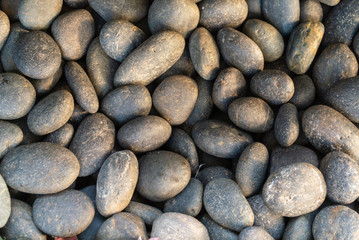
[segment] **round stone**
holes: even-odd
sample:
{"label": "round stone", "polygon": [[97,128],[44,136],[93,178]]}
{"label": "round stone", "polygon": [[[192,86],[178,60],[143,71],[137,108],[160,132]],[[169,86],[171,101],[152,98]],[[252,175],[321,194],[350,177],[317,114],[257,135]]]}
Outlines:
{"label": "round stone", "polygon": [[274,238],[266,231],[262,228],[260,227],[254,226],[252,227],[248,227],[244,229],[240,232],[238,240],[255,240],[259,239],[264,240],[274,240]]}
{"label": "round stone", "polygon": [[5,156],[8,152],[20,144],[23,139],[23,133],[22,131],[16,124],[5,121],[0,120],[0,159]]}

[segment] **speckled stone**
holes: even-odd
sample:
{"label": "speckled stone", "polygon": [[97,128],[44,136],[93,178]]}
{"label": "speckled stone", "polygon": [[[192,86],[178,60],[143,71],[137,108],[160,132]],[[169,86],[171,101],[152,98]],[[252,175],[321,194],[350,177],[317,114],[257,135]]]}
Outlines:
{"label": "speckled stone", "polygon": [[5,43],[10,32],[10,22],[8,16],[4,12],[0,10],[0,50],[1,50]]}
{"label": "speckled stone", "polygon": [[131,201],[124,210],[124,212],[132,213],[133,214],[138,216],[148,225],[152,225],[155,219],[160,216],[163,212],[157,208],[154,207],[150,205],[144,204],[139,202]]}
{"label": "speckled stone", "polygon": [[33,205],[33,220],[38,228],[49,235],[59,237],[70,237],[79,234],[89,226],[94,216],[95,211],[91,200],[87,195],[80,191],[76,190],[67,190],[56,194],[42,196],[36,199]]}
{"label": "speckled stone", "polygon": [[274,239],[267,231],[260,227],[254,226],[252,227],[248,227],[244,229],[240,232],[238,240],[255,240],[259,239],[264,240],[274,240]]}
{"label": "speckled stone", "polygon": [[299,135],[300,128],[299,121],[298,112],[294,104],[289,103],[285,103],[278,110],[274,125],[274,130],[275,136],[278,142],[281,146],[288,147],[292,145],[297,139]]}
{"label": "speckled stone", "polygon": [[291,218],[289,221],[283,234],[283,240],[290,240],[294,239],[303,240],[312,240],[312,225],[316,212],[313,213],[315,214],[311,213],[300,216],[296,218]]}
{"label": "speckled stone", "polygon": [[[263,188],[263,198],[266,205],[277,214],[288,217],[295,217],[314,211],[324,202],[327,190],[323,175],[316,167],[308,163],[294,163],[281,168],[269,176]],[[286,182],[285,186],[282,182]]]}
{"label": "speckled stone", "polygon": [[16,46],[17,46],[14,50],[14,61],[18,69],[25,75],[32,78],[39,79],[47,78],[53,76],[58,70],[61,64],[61,52],[58,46],[52,37],[46,33],[41,31],[33,31],[26,33],[22,34],[20,38],[16,42]]}
{"label": "speckled stone", "polygon": [[74,126],[78,126],[83,119],[89,115],[89,113],[85,110],[80,107],[77,103],[75,103],[74,110],[72,115],[70,119],[71,124],[74,124]]}
{"label": "speckled stone", "polygon": [[45,142],[50,142],[58,144],[64,147],[67,147],[70,143],[72,139],[74,132],[74,128],[71,124],[67,123],[57,130],[47,135],[44,139]]}
{"label": "speckled stone", "polygon": [[44,95],[50,92],[56,85],[59,81],[62,76],[63,72],[63,64],[61,64],[61,65],[54,75],[47,78],[41,79],[29,79],[33,86],[34,86],[37,95]]}
{"label": "speckled stone", "polygon": [[18,145],[20,144],[23,139],[23,133],[22,131],[16,124],[5,121],[0,120],[0,159],[3,157],[10,151]]}
{"label": "speckled stone", "polygon": [[301,75],[293,78],[294,88],[295,90],[293,95],[289,102],[293,104],[299,109],[304,109],[308,107],[314,102],[316,93],[316,89],[312,80],[308,75]]}
{"label": "speckled stone", "polygon": [[200,180],[204,186],[208,184],[211,181],[215,179],[220,178],[234,179],[233,172],[230,170],[224,167],[220,166],[210,166],[202,169],[196,174],[196,178]]}
{"label": "speckled stone", "polygon": [[[300,3],[300,21],[301,23],[309,21],[314,22],[321,22],[323,18],[323,10],[319,0],[301,0]],[[326,0],[321,0],[324,1]],[[337,1],[339,0],[334,0]]]}
{"label": "speckled stone", "polygon": [[238,234],[233,231],[223,227],[217,223],[212,219],[210,217],[208,214],[203,214],[197,219],[207,228],[209,236],[211,240],[224,240],[222,239],[231,240],[238,240]]}
{"label": "speckled stone", "polygon": [[0,213],[0,228],[4,227],[6,223],[7,223],[10,216],[11,210],[11,205],[10,194],[7,186],[5,181],[1,175],[0,176],[0,203],[2,207],[1,206]]}
{"label": "speckled stone", "polygon": [[63,4],[63,0],[22,0],[18,7],[18,16],[20,21],[27,29],[32,30],[44,30],[50,27],[52,22],[60,12]]}
{"label": "speckled stone", "polygon": [[80,165],[74,154],[69,150],[59,145],[45,142],[36,143],[20,146],[8,153],[2,161],[0,165],[0,173],[10,187],[16,190],[28,193],[37,194],[49,194],[56,193],[65,189],[71,185],[76,179],[78,177]]}
{"label": "speckled stone", "polygon": [[80,10],[75,10],[64,13],[57,17],[53,23],[51,28],[51,32],[54,38],[58,44],[61,50],[63,59],[66,60],[77,60],[81,58],[85,55],[88,48],[95,34],[95,25],[94,20],[91,14],[87,10],[83,9],[78,9]]}

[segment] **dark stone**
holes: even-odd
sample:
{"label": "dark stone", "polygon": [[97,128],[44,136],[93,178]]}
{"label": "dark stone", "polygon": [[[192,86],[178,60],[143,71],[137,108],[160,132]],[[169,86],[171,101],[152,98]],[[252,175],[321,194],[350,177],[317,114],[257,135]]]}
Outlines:
{"label": "dark stone", "polygon": [[103,99],[101,106],[101,110],[110,118],[115,122],[120,125],[124,124],[129,121],[135,118],[148,115],[150,113],[152,102],[151,96],[147,88],[141,85],[126,85],[117,88],[109,92]]}
{"label": "dark stone", "polygon": [[4,0],[0,1],[0,9],[5,12],[12,22],[18,20],[18,9],[22,0]]}
{"label": "dark stone", "polygon": [[196,178],[200,180],[204,186],[208,184],[211,181],[215,179],[221,178],[234,179],[234,177],[232,171],[224,167],[220,166],[210,166],[205,168],[204,168],[197,173]]}
{"label": "dark stone", "polygon": [[37,95],[43,95],[49,93],[55,86],[59,81],[62,76],[63,72],[63,64],[61,64],[61,65],[54,75],[47,78],[41,79],[30,79],[30,81],[34,87]]}
{"label": "dark stone", "polygon": [[23,134],[23,138],[20,144],[20,145],[24,145],[37,142],[41,142],[43,140],[43,136],[39,136],[32,133],[28,127],[27,122],[27,118],[25,117],[11,121],[13,123],[17,125],[21,130]]}
{"label": "dark stone", "polygon": [[155,219],[161,215],[162,213],[162,211],[152,206],[145,204],[139,202],[131,201],[124,210],[124,212],[125,212],[131,213],[138,216],[148,225],[152,225]]}
{"label": "dark stone", "polygon": [[245,197],[251,196],[259,191],[263,185],[266,177],[267,168],[269,159],[269,154],[267,148],[263,144],[258,142],[254,142],[246,147],[240,156],[236,167],[235,174],[235,178]]}
{"label": "dark stone", "polygon": [[80,107],[77,103],[75,103],[74,108],[74,110],[70,119],[70,120],[74,125],[78,125],[85,117],[89,115],[89,113],[85,110]]}
{"label": "dark stone", "polygon": [[330,107],[323,105],[316,105],[307,109],[304,113],[302,120],[302,127],[306,137],[309,139],[310,143],[320,151],[326,153],[330,151],[341,151],[350,155],[357,161],[359,161],[359,150],[358,146],[359,142],[359,129],[351,122],[340,113]]}
{"label": "dark stone", "polygon": [[354,38],[353,43],[353,47],[354,51],[358,58],[359,54],[359,33],[357,33]]}
{"label": "dark stone", "polygon": [[155,151],[143,155],[139,160],[139,176],[136,190],[147,199],[156,202],[164,201],[174,197],[179,193],[187,186],[191,176],[190,166],[187,160],[181,156],[175,153],[167,151]]}
{"label": "dark stone", "polygon": [[39,142],[18,147],[7,154],[0,164],[0,173],[10,187],[16,190],[28,193],[37,194],[47,194],[56,193],[65,189],[71,185],[76,179],[78,177],[80,165],[75,156],[71,151],[57,144],[43,142]]}
{"label": "dark stone", "polygon": [[67,147],[70,143],[72,139],[74,132],[74,128],[71,124],[67,123],[57,130],[47,135],[44,140],[46,142],[50,142],[58,144],[64,147]]}
{"label": "dark stone", "polygon": [[26,33],[22,34],[20,38],[16,42],[16,47],[13,52],[14,56],[14,61],[17,67],[23,74],[32,78],[39,79],[47,78],[53,76],[58,70],[61,64],[61,52],[58,46],[52,37],[44,32],[40,31],[33,31]]}
{"label": "dark stone", "polygon": [[265,19],[267,20],[272,24],[281,32],[284,37],[288,36],[292,31],[293,29],[298,23],[300,19],[300,0],[262,0],[262,13]]}
{"label": "dark stone", "polygon": [[5,181],[1,175],[0,176],[0,203],[2,207],[1,206],[0,213],[0,228],[4,227],[6,223],[7,223],[10,216],[11,210],[11,205],[10,194],[7,186]]}
{"label": "dark stone", "polygon": [[88,5],[88,0],[64,0],[64,1],[69,7],[74,8],[86,8]]}
{"label": "dark stone", "polygon": [[211,240],[224,240],[222,239],[231,240],[238,240],[238,234],[231,230],[223,227],[217,223],[212,219],[210,217],[208,214],[202,214],[198,219],[207,229]]}
{"label": "dark stone", "polygon": [[88,176],[99,170],[105,160],[110,154],[114,146],[115,138],[115,128],[112,122],[104,115],[100,113],[95,113],[97,114],[90,115],[83,120],[77,129],[70,145],[69,148],[77,157],[80,163],[80,172],[79,176],[83,177]]}
{"label": "dark stone", "polygon": [[274,125],[274,132],[277,140],[279,144],[285,147],[288,147],[292,145],[297,139],[299,135],[300,125],[299,123],[298,112],[294,104],[289,103],[285,103],[278,110]]}
{"label": "dark stone", "polygon": [[205,120],[194,124],[192,131],[192,135],[193,139],[197,146],[203,151],[214,156],[224,158],[234,158],[238,157],[247,145],[253,141],[251,136],[247,133],[236,128],[232,125],[221,121],[215,120]]}
{"label": "dark stone", "polygon": [[280,58],[284,51],[285,46],[283,38],[279,31],[274,27],[268,23],[264,21],[257,19],[251,19],[245,22],[243,29],[243,32],[256,43],[262,52],[263,53],[264,61],[268,62],[272,62]]}
{"label": "dark stone", "polygon": [[96,208],[103,216],[107,217],[118,212],[121,212],[130,202],[137,183],[139,172],[137,157],[130,151],[126,150],[114,153],[107,158],[100,169],[97,179],[96,188]]}
{"label": "dark stone", "polygon": [[23,133],[22,131],[16,124],[5,121],[0,120],[0,159],[3,157],[10,151],[18,145],[20,144],[23,139]]}
{"label": "dark stone", "polygon": [[212,92],[212,96],[213,102],[221,111],[226,112],[230,103],[234,100],[240,97],[244,97],[247,91],[247,84],[245,79],[242,73],[238,69],[231,67],[229,67],[222,70],[218,75],[214,83]]}
{"label": "dark stone", "polygon": [[177,195],[173,198],[167,200],[164,206],[164,212],[177,212],[189,215],[195,217],[199,214],[202,208],[203,185],[198,179],[192,178],[191,179],[185,189],[183,190]]}
{"label": "dark stone", "polygon": [[314,84],[311,78],[307,75],[301,75],[293,78],[294,88],[295,89],[294,94],[290,100],[288,101],[293,104],[299,109],[304,109],[310,106],[314,101],[316,93],[315,94],[316,90]]}
{"label": "dark stone", "polygon": [[203,224],[193,217],[191,216],[179,213],[165,213],[160,216],[154,221],[151,233],[151,238],[167,239],[186,240],[190,239],[203,240],[210,240],[207,229]]}
{"label": "dark stone", "polygon": [[244,21],[247,17],[248,13],[248,6],[245,0],[237,0],[233,1],[229,0],[204,0],[199,3],[200,15],[200,24],[207,28],[208,30],[213,31],[217,31],[222,28],[229,27],[236,28],[240,26]]}
{"label": "dark stone", "polygon": [[283,234],[283,240],[301,239],[306,240],[312,240],[312,225],[315,215],[312,213],[308,213],[310,214],[303,215],[296,218],[291,218],[288,223]]}
{"label": "dark stone", "polygon": [[70,237],[79,234],[85,230],[91,223],[95,213],[94,207],[91,200],[87,195],[80,191],[74,190],[67,190],[56,194],[42,196],[36,199],[33,205],[33,219],[36,225],[40,230],[49,235],[59,237]]}
{"label": "dark stone", "polygon": [[125,59],[127,55],[140,45],[146,38],[146,34],[142,30],[131,23],[125,20],[113,20],[106,23],[102,28],[99,37],[100,42],[101,46],[108,56],[120,62],[121,62]]}
{"label": "dark stone", "polygon": [[[263,187],[263,198],[265,203],[271,210],[277,214],[288,217],[296,217],[316,210],[325,200],[327,190],[324,178],[321,172],[311,164],[307,163],[294,163],[289,165],[282,167],[268,177]],[[286,184],[282,185],[284,181]]]}
{"label": "dark stone", "polygon": [[67,82],[73,92],[75,98],[77,102],[82,108],[90,113],[94,113],[98,111],[99,105],[99,101],[95,89],[86,73],[82,67],[78,63],[73,61],[70,61],[65,64],[65,74]]}
{"label": "dark stone", "polygon": [[217,41],[218,45],[221,55],[227,64],[235,67],[240,70],[243,74],[247,76],[251,76],[264,68],[264,58],[262,53],[260,49],[256,43],[248,37],[242,33],[232,28],[222,28],[217,35]]}
{"label": "dark stone", "polygon": [[270,106],[266,102],[259,98],[253,97],[242,97],[235,100],[229,105],[228,110],[228,114],[230,119],[234,124],[240,128],[250,132],[257,133],[262,133],[268,131],[273,128],[274,118],[274,113]]}
{"label": "dark stone", "polygon": [[0,30],[1,28],[0,35],[0,50],[1,50],[5,43],[10,32],[10,22],[8,16],[4,12],[0,10]]}
{"label": "dark stone", "polygon": [[359,216],[357,212],[345,206],[338,205],[336,206],[330,206],[323,209],[316,216],[312,226],[313,236],[316,239],[331,239],[339,237],[343,239],[358,239],[359,235]]}
{"label": "dark stone", "polygon": [[[300,21],[301,23],[306,22],[321,22],[323,18],[323,10],[319,0],[301,0],[300,3]],[[320,1],[324,1],[326,0],[322,0]],[[337,1],[339,0],[334,0]]]}
{"label": "dark stone", "polygon": [[244,229],[240,232],[238,240],[255,240],[259,239],[264,240],[274,240],[274,239],[267,231],[260,227],[254,226],[252,227],[248,227]]}
{"label": "dark stone", "polygon": [[256,18],[262,19],[262,0],[247,0],[246,2],[248,6],[248,14],[247,19],[251,19]]}
{"label": "dark stone", "polygon": [[270,104],[276,105],[280,105],[289,101],[292,97],[294,93],[294,84],[292,80],[285,72],[278,70],[272,70],[266,69],[254,75],[251,80],[250,84],[250,88],[252,92]]}
{"label": "dark stone", "polygon": [[91,14],[87,10],[83,9],[78,9],[80,10],[75,10],[64,13],[57,17],[53,23],[51,28],[51,32],[54,38],[58,44],[61,50],[63,59],[66,60],[77,60],[81,58],[85,55],[88,48],[95,34],[95,25],[94,20]]}
{"label": "dark stone", "polygon": [[155,116],[150,115],[148,116],[142,116],[132,120],[123,125],[119,130],[117,135],[117,139],[120,145],[124,149],[128,149],[135,152],[146,152],[155,150],[163,145],[170,138],[171,132],[171,127],[167,121],[162,118]]}
{"label": "dark stone", "polygon": [[320,22],[306,22],[300,24],[294,28],[291,34],[287,45],[286,54],[286,62],[290,70],[297,74],[303,74],[307,72],[316,54],[323,37],[324,33],[324,25]]}
{"label": "dark stone", "polygon": [[20,21],[27,29],[32,30],[44,30],[50,27],[52,22],[60,12],[62,8],[63,4],[63,0],[22,0],[18,7],[18,16]]}
{"label": "dark stone", "polygon": [[285,220],[282,216],[275,213],[269,208],[268,208],[263,199],[262,195],[256,195],[248,199],[248,201],[251,207],[254,214],[254,226],[258,226],[263,228],[275,239],[280,239],[285,229]]}

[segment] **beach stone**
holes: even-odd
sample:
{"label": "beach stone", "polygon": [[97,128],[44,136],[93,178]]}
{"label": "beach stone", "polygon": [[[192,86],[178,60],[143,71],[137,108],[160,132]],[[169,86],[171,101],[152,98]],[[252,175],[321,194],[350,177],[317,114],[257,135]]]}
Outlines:
{"label": "beach stone", "polygon": [[108,56],[109,56],[115,60],[121,62],[125,59],[127,55],[140,45],[146,38],[146,34],[142,30],[131,23],[125,20],[113,20],[106,23],[102,28],[99,37],[100,42],[101,46]]}
{"label": "beach stone", "polygon": [[169,240],[173,239],[180,240],[194,239],[199,240],[210,240],[207,229],[203,224],[193,217],[180,213],[165,213],[160,216],[156,218],[153,224],[151,234],[151,238],[158,238],[162,240]]}
{"label": "beach stone", "polygon": [[248,199],[248,201],[254,214],[254,226],[262,227],[264,229],[275,239],[280,239],[285,229],[285,221],[284,217],[273,212],[265,203],[263,199],[262,195],[256,195]]}
{"label": "beach stone", "polygon": [[63,60],[77,60],[81,58],[85,55],[88,48],[95,34],[95,23],[91,13],[84,9],[79,9],[77,10],[69,11],[58,16],[52,25],[51,30],[52,35],[61,49]]}
{"label": "beach stone", "polygon": [[70,122],[75,125],[73,126],[78,126],[83,119],[89,115],[89,113],[85,110],[80,107],[77,103],[75,103],[74,108],[73,114],[72,115],[70,119]]}
{"label": "beach stone", "polygon": [[294,28],[291,34],[289,41],[287,45],[286,56],[286,62],[289,69],[293,72],[297,74],[303,74],[307,72],[316,54],[322,40],[324,33],[324,25],[320,22],[306,22],[300,24]]}
{"label": "beach stone", "polygon": [[359,161],[359,150],[357,147],[359,143],[359,130],[356,126],[340,113],[335,110],[334,109],[324,105],[314,105],[305,111],[302,118],[302,129],[312,145],[320,151],[324,153],[327,153],[331,151],[341,151],[348,154],[357,161]]}
{"label": "beach stone", "polygon": [[299,109],[304,109],[308,107],[314,102],[316,93],[316,89],[312,80],[308,75],[302,74],[304,75],[300,75],[293,78],[294,88],[295,90],[293,95],[289,102],[293,104]]}
{"label": "beach stone", "polygon": [[261,188],[265,180],[269,158],[269,153],[267,149],[264,144],[258,142],[254,142],[247,146],[241,154],[236,167],[235,174],[235,178],[245,197],[250,196],[258,192]]}
{"label": "beach stone", "polygon": [[97,177],[96,194],[96,207],[103,216],[107,217],[118,212],[121,212],[130,202],[136,186],[139,172],[137,158],[131,151],[126,150],[114,153],[107,158],[103,164]]}
{"label": "beach stone", "polygon": [[213,102],[221,111],[226,112],[230,103],[234,100],[240,97],[244,97],[247,91],[247,84],[245,79],[242,73],[237,69],[232,67],[228,67],[219,72],[219,73],[213,84],[212,97]]}
{"label": "beach stone", "polygon": [[260,49],[256,43],[244,34],[232,28],[222,28],[217,35],[217,42],[221,55],[226,63],[231,66],[235,67],[242,72],[245,76],[251,76],[264,68],[264,58],[262,53]]}
{"label": "beach stone", "polygon": [[40,31],[34,31],[22,34],[20,38],[16,42],[16,47],[13,52],[14,56],[14,61],[18,69],[25,75],[32,78],[38,79],[42,79],[50,77],[54,75],[58,70],[61,64],[61,52],[59,47],[51,36],[44,32]]}
{"label": "beach stone", "polygon": [[243,27],[243,32],[256,43],[262,52],[263,53],[264,61],[268,62],[272,62],[280,58],[284,51],[285,44],[282,36],[278,30],[267,22],[257,19],[251,19],[246,21]]}
{"label": "beach stone", "polygon": [[0,10],[0,44],[0,50],[1,50],[5,43],[10,32],[10,22],[8,16],[4,12]]}
{"label": "beach stone", "polygon": [[285,73],[283,71],[267,69],[257,73],[253,76],[250,82],[250,88],[252,92],[270,104],[275,105],[280,105],[289,101],[292,97],[294,93],[294,84],[291,78]]}
{"label": "beach stone", "polygon": [[95,211],[91,200],[87,195],[80,191],[76,190],[67,190],[56,194],[41,196],[36,199],[33,205],[33,220],[38,228],[43,232],[49,235],[59,237],[70,237],[81,233],[91,224]]}
{"label": "beach stone", "polygon": [[232,125],[218,120],[205,120],[195,124],[192,129],[192,137],[198,148],[207,153],[217,157],[226,158],[234,158],[238,157],[247,145],[253,141],[252,137],[247,133],[236,128]]}
{"label": "beach stone", "polygon": [[65,74],[67,82],[73,92],[75,98],[77,102],[82,108],[90,113],[97,113],[99,106],[99,101],[94,88],[88,76],[85,71],[76,61],[70,61],[65,64]]}
{"label": "beach stone", "polygon": [[1,175],[0,176],[0,202],[2,207],[0,209],[0,228],[4,227],[5,225],[8,221],[10,216],[11,210],[11,205],[10,194],[7,186],[5,181]]}
{"label": "beach stone", "polygon": [[297,139],[299,135],[300,127],[299,121],[298,112],[294,104],[289,103],[285,103],[278,110],[274,125],[274,132],[277,140],[279,144],[285,147],[288,147],[292,145]]}
{"label": "beach stone", "polygon": [[79,161],[80,165],[80,171],[79,176],[83,177],[88,176],[99,170],[105,160],[110,154],[114,146],[115,138],[115,128],[112,122],[105,115],[100,113],[97,113],[92,115],[87,116],[80,124],[76,131],[69,148],[77,157]]}
{"label": "beach stone", "polygon": [[143,155],[139,160],[139,176],[137,186],[137,191],[148,200],[156,202],[164,201],[174,197],[184,189],[189,183],[191,175],[190,166],[187,160],[181,156],[175,153],[167,151],[155,151]]}
{"label": "beach stone", "polygon": [[109,57],[102,48],[100,43],[99,38],[95,38],[90,45],[87,52],[86,59],[86,67],[87,65],[86,71],[94,87],[98,97],[101,99],[109,92],[113,89],[113,79],[116,71],[119,65],[117,61]]}
{"label": "beach stone", "polygon": [[[32,218],[32,207],[28,204],[22,201],[12,198],[11,201],[11,214],[9,220],[5,226],[2,230],[3,234],[6,239],[32,239],[45,240],[47,239],[46,235],[41,232],[37,227],[34,222]],[[9,205],[10,203],[10,197],[9,199]]]}
{"label": "beach stone", "polygon": [[79,163],[74,154],[69,150],[59,145],[45,142],[38,142],[17,147],[6,155],[0,165],[0,173],[4,178],[8,186],[16,190],[23,192],[35,194],[49,194],[56,193],[65,189],[71,185],[75,181],[79,174]]}
{"label": "beach stone", "polygon": [[325,239],[336,238],[340,236],[340,239],[357,239],[359,236],[359,217],[358,213],[351,209],[345,206],[339,205],[335,206],[329,206],[321,210],[316,216],[313,223],[312,227],[313,235],[314,239]]}
{"label": "beach stone", "polygon": [[298,239],[309,240],[313,239],[312,236],[312,225],[315,215],[312,213],[308,213],[310,214],[303,215],[296,218],[291,218],[289,221],[283,234],[283,238],[281,239],[285,240]]}
{"label": "beach stone", "polygon": [[117,139],[120,145],[124,149],[128,149],[134,152],[146,152],[155,150],[160,147],[167,142],[171,135],[172,130],[170,124],[165,120],[157,116],[150,115],[148,116],[142,116],[134,119],[128,122],[122,126],[119,130],[117,135]]}
{"label": "beach stone", "polygon": [[334,85],[335,83],[347,78],[354,77],[358,74],[358,62],[354,54],[349,47],[344,44],[340,43],[336,43],[332,44],[329,44],[322,52],[317,59],[313,66],[312,76],[318,92],[322,96],[328,91],[330,87]]}
{"label": "beach stone", "polygon": [[203,186],[207,185],[209,182],[215,179],[220,178],[234,179],[234,177],[232,171],[222,166],[210,166],[202,169],[196,174],[196,178],[202,182]]}
{"label": "beach stone", "polygon": [[[306,22],[321,22],[323,18],[323,10],[319,0],[301,0],[300,3],[300,21],[301,23]],[[324,1],[326,0],[321,0]],[[337,1],[339,0],[334,0]]]}
{"label": "beach stone", "polygon": [[253,97],[242,97],[235,100],[229,105],[228,110],[228,114],[230,119],[234,124],[240,128],[250,132],[257,133],[262,133],[268,131],[273,127],[274,121],[274,113],[270,106],[266,102],[259,98]]}
{"label": "beach stone", "polygon": [[117,213],[111,217],[106,220],[101,226],[97,234],[96,239],[100,240],[115,239],[135,239],[139,238],[145,240],[147,240],[147,233],[145,225],[141,218],[133,214],[129,213],[121,212],[122,213]]}
{"label": "beach stone", "polygon": [[61,64],[59,68],[54,75],[51,76],[47,78],[41,79],[29,79],[32,84],[34,86],[37,95],[43,95],[49,93],[56,85],[59,81],[62,76],[63,72],[63,64]]}
{"label": "beach stone", "polygon": [[133,214],[138,216],[143,220],[145,224],[150,225],[152,225],[155,219],[160,216],[163,212],[157,208],[154,207],[150,205],[144,204],[139,202],[131,201],[124,210],[124,212],[132,213]]}
{"label": "beach stone", "polygon": [[5,12],[12,22],[18,20],[18,9],[22,0],[2,0],[0,3],[0,7],[3,12]]}
{"label": "beach stone", "polygon": [[135,118],[148,115],[150,113],[152,102],[151,96],[147,88],[141,85],[133,85],[129,85],[121,86],[109,92],[103,99],[101,103],[101,110],[110,118],[116,123],[120,125],[124,124],[129,121]]}
{"label": "beach stone", "polygon": [[[288,217],[295,217],[314,211],[324,202],[327,190],[323,175],[316,167],[308,163],[294,163],[281,168],[269,176],[263,188],[263,198],[265,203],[271,210],[277,214]],[[281,184],[286,181],[285,185]]]}
{"label": "beach stone", "polygon": [[204,0],[199,3],[200,15],[200,24],[209,30],[214,32],[226,27],[237,28],[243,23],[246,18],[248,14],[248,6],[245,0],[233,0],[235,1],[229,0]]}
{"label": "beach stone", "polygon": [[220,240],[224,239],[229,240],[238,240],[238,234],[233,231],[223,227],[217,223],[212,219],[211,220],[210,216],[206,213],[202,215],[197,219],[207,228],[209,236],[211,240]]}
{"label": "beach stone", "polygon": [[20,21],[27,29],[32,30],[44,30],[50,27],[50,26],[53,21],[61,11],[63,3],[63,0],[22,0],[18,7],[18,16]]}
{"label": "beach stone", "polygon": [[183,190],[177,195],[173,198],[167,200],[164,206],[164,212],[177,212],[181,213],[195,217],[199,214],[202,208],[203,185],[200,180],[193,178],[192,177],[185,189]]}
{"label": "beach stone", "polygon": [[74,134],[74,128],[71,124],[67,123],[57,130],[47,135],[44,140],[46,142],[50,142],[58,144],[64,147],[67,147],[70,143]]}
{"label": "beach stone", "polygon": [[22,142],[23,138],[23,133],[21,129],[15,124],[10,122],[0,120],[0,159],[3,157],[10,151]]}
{"label": "beach stone", "polygon": [[70,92],[64,90],[60,90],[52,93],[48,95],[36,104],[33,108],[28,114],[27,121],[29,128],[34,134],[39,135],[45,135],[55,131],[62,127],[70,118],[73,112],[74,108],[74,100]]}
{"label": "beach stone", "polygon": [[115,74],[114,83],[115,86],[130,84],[136,84],[147,85],[164,73],[178,61],[184,50],[185,42],[184,38],[179,33],[172,31],[163,31],[153,35],[137,48],[130,53],[118,68]]}
{"label": "beach stone", "polygon": [[258,239],[267,240],[274,240],[274,238],[266,231],[262,228],[260,227],[254,226],[252,227],[248,227],[244,229],[240,232],[238,240],[254,240]]}

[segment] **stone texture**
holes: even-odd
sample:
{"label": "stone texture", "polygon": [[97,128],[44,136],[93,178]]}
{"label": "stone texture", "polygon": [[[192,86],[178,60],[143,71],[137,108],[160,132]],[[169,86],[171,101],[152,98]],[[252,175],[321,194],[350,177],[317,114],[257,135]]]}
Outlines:
{"label": "stone texture", "polygon": [[10,32],[10,22],[8,16],[2,11],[0,11],[0,45],[0,50],[1,50],[5,43]]}
{"label": "stone texture", "polygon": [[200,180],[204,186],[214,179],[221,178],[235,179],[234,178],[232,171],[222,166],[216,166],[218,165],[214,166],[209,166],[202,169],[196,174],[196,178]]}
{"label": "stone texture", "polygon": [[198,218],[201,223],[207,228],[209,236],[211,240],[220,240],[224,239],[229,240],[238,240],[238,234],[233,231],[223,227],[217,223],[212,219],[210,217],[208,214],[203,214]]}
{"label": "stone texture", "polygon": [[300,127],[299,121],[298,112],[294,104],[289,103],[285,103],[278,110],[274,125],[274,131],[276,138],[278,142],[281,146],[288,147],[292,145],[297,139],[299,135]]}
{"label": "stone texture", "polygon": [[308,75],[301,75],[293,78],[294,88],[295,90],[293,95],[289,102],[293,104],[299,109],[304,109],[310,106],[314,101],[316,93],[316,89],[312,80]]}
{"label": "stone texture", "polygon": [[163,212],[157,208],[154,207],[150,205],[144,204],[139,202],[131,201],[124,210],[124,212],[132,213],[133,214],[138,216],[143,220],[145,224],[150,225],[152,225],[155,219],[160,216]]}
{"label": "stone texture", "polygon": [[262,228],[260,227],[254,226],[252,227],[248,227],[243,230],[240,232],[238,240],[255,240],[259,239],[264,240],[274,240],[274,238],[266,231]]}
{"label": "stone texture", "polygon": [[7,186],[5,181],[1,175],[0,176],[0,202],[2,207],[0,209],[0,228],[4,227],[6,223],[7,223],[10,216],[11,210],[11,205],[10,194]]}
{"label": "stone texture", "polygon": [[74,128],[71,124],[67,123],[57,130],[47,135],[44,139],[45,142],[50,142],[58,144],[64,147],[67,147],[70,143],[74,134]]}
{"label": "stone texture", "polygon": [[[323,18],[323,10],[319,0],[304,0],[300,1],[300,21],[301,23],[310,21],[313,22],[321,22]],[[321,0],[324,1],[326,0]],[[334,0],[337,1],[339,0]]]}
{"label": "stone texture", "polygon": [[0,159],[3,157],[10,151],[22,142],[23,138],[23,133],[22,131],[16,124],[5,121],[0,120]]}

